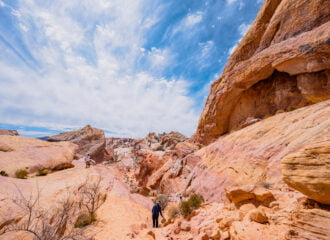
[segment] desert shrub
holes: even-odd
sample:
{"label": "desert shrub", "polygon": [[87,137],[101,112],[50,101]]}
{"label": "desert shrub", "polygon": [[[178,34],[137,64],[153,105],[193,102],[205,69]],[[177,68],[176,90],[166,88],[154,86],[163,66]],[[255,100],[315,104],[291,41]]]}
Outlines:
{"label": "desert shrub", "polygon": [[261,186],[267,189],[269,189],[274,185],[272,183],[266,182],[261,182],[260,185]]}
{"label": "desert shrub", "polygon": [[195,209],[199,208],[203,201],[203,200],[202,196],[195,194],[191,195],[191,196],[188,201],[189,205],[194,209]]}
{"label": "desert shrub", "polygon": [[289,108],[289,111],[293,111],[297,109],[298,108],[293,106]]}
{"label": "desert shrub", "polygon": [[24,169],[19,169],[21,170],[17,170],[15,173],[16,178],[25,179],[27,178],[28,172]]}
{"label": "desert shrub", "polygon": [[180,214],[180,210],[178,206],[172,205],[173,206],[169,206],[167,213],[168,217],[171,219],[172,219],[176,216]]}
{"label": "desert shrub", "polygon": [[3,176],[7,177],[8,175],[5,171],[1,170],[3,171],[0,171],[0,175]]}
{"label": "desert shrub", "polygon": [[162,210],[164,210],[166,207],[169,201],[169,200],[168,196],[164,194],[161,194],[157,196],[154,201],[155,203],[159,202],[159,206],[160,205]]}
{"label": "desert shrub", "polygon": [[203,201],[203,199],[200,195],[194,194],[190,196],[190,197],[187,201],[183,201],[180,206],[180,211],[182,215],[186,217],[187,216],[192,213],[192,211],[198,208],[199,208]]}
{"label": "desert shrub", "polygon": [[52,171],[58,171],[70,168],[72,168],[75,166],[71,163],[63,163],[61,164],[60,164],[53,168]]}
{"label": "desert shrub", "polygon": [[91,223],[95,221],[95,216],[94,218],[89,215],[91,214],[84,213],[80,215],[79,215],[76,221],[74,226],[76,227],[74,228],[81,228],[91,224]]}
{"label": "desert shrub", "polygon": [[188,216],[192,211],[192,209],[189,204],[188,201],[183,201],[180,206],[180,211],[181,215],[186,216]]}
{"label": "desert shrub", "polygon": [[45,176],[50,172],[48,170],[44,169],[40,170],[39,170],[37,174],[37,176]]}

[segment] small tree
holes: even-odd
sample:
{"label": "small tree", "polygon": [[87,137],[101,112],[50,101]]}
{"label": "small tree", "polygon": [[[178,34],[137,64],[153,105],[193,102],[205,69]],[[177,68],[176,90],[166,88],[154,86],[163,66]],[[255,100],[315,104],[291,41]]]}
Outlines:
{"label": "small tree", "polygon": [[12,232],[21,232],[30,235],[32,235],[34,240],[87,240],[92,239],[84,236],[84,229],[75,229],[73,226],[73,220],[76,214],[78,209],[71,195],[66,196],[68,197],[57,202],[57,206],[53,209],[43,209],[40,205],[40,193],[39,188],[35,196],[33,196],[32,192],[28,198],[23,195],[21,191],[18,188],[18,197],[12,201],[16,206],[22,210],[23,214],[19,217],[20,221],[14,221],[0,229],[0,235]]}
{"label": "small tree", "polygon": [[101,192],[101,183],[102,179],[99,175],[97,179],[98,180],[91,182],[89,182],[87,178],[85,182],[85,183],[79,187],[79,192],[81,193],[80,206],[84,208],[88,213],[90,217],[91,222],[97,221],[96,220],[96,211],[102,206],[105,201],[107,196],[106,194]]}

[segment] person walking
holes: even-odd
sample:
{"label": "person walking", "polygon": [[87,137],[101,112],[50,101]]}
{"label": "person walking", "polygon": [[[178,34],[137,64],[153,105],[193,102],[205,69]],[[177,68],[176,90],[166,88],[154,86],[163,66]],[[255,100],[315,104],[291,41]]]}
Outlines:
{"label": "person walking", "polygon": [[96,163],[92,158],[91,160],[90,154],[86,154],[88,155],[85,157],[85,160],[86,168],[90,168],[91,165],[95,165]]}
{"label": "person walking", "polygon": [[161,206],[159,205],[160,203],[158,200],[154,205],[152,209],[152,214],[153,228],[158,228],[158,223],[159,213],[164,219],[162,212]]}

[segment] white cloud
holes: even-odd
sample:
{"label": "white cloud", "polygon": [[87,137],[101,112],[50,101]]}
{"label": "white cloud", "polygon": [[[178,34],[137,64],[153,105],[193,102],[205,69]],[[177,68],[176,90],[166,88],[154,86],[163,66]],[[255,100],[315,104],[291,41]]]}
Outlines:
{"label": "white cloud", "polygon": [[231,56],[236,49],[238,45],[238,43],[236,44],[229,49],[228,52],[229,56],[230,54]]}
{"label": "white cloud", "polygon": [[188,35],[189,35],[197,31],[196,25],[202,21],[203,19],[204,12],[199,11],[194,13],[188,14],[183,20],[182,19],[174,29],[173,27],[172,35],[174,35],[179,32],[183,32]]}
{"label": "white cloud", "polygon": [[244,8],[245,4],[243,1],[240,1],[239,6],[239,10],[242,10]]}
{"label": "white cloud", "polygon": [[[45,4],[21,0],[19,4],[20,21],[29,31],[25,32],[22,27],[25,44],[37,62],[34,70],[21,63],[13,64],[4,56],[0,57],[0,75],[1,81],[0,96],[0,122],[14,124],[46,127],[55,129],[76,128],[89,124],[113,132],[117,135],[139,137],[146,135],[150,130],[159,132],[177,130],[189,136],[194,130],[198,116],[194,110],[194,100],[187,96],[189,85],[184,79],[176,79],[162,77],[162,70],[174,61],[176,55],[168,49],[153,48],[147,51],[144,46],[146,31],[157,22],[157,12],[150,13],[146,20],[143,7],[151,0],[130,0],[97,1],[85,0],[57,1]],[[185,23],[191,26],[202,20],[202,14],[189,15]],[[148,64],[143,68],[136,64],[142,57]],[[31,24],[35,27],[29,30]],[[85,9],[89,11],[87,17]],[[102,21],[97,20],[102,16]]]}
{"label": "white cloud", "polygon": [[249,29],[251,25],[251,24],[244,23],[242,24],[238,27],[238,30],[241,36],[244,36],[247,32]]}
{"label": "white cloud", "polygon": [[233,54],[233,53],[237,47],[239,43],[243,38],[249,29],[251,25],[252,24],[242,23],[238,28],[238,32],[240,33],[241,37],[235,44],[235,45],[231,47],[228,51],[229,56],[230,55]]}
{"label": "white cloud", "polygon": [[200,64],[200,68],[202,68],[207,67],[210,63],[209,59],[211,56],[212,52],[214,49],[214,42],[210,40],[211,41],[202,42],[198,44],[201,49],[201,50],[197,59],[198,59]]}
{"label": "white cloud", "polygon": [[5,7],[7,5],[2,1],[0,0],[0,7]]}
{"label": "white cloud", "polygon": [[226,0],[227,4],[229,4],[229,5],[234,3],[238,0]]}
{"label": "white cloud", "polygon": [[163,69],[172,62],[172,59],[173,57],[168,49],[160,49],[153,47],[148,53],[148,57],[149,63],[154,69],[158,69],[159,70]]}
{"label": "white cloud", "polygon": [[185,28],[186,27],[190,28],[197,24],[201,22],[203,18],[203,12],[199,11],[193,14],[189,14],[184,21]]}

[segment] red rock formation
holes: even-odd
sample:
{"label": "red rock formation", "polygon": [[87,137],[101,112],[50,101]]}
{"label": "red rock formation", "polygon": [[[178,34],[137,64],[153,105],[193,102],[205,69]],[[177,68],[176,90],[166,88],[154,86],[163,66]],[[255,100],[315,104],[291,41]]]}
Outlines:
{"label": "red rock formation", "polygon": [[191,140],[206,144],[211,142],[221,135],[244,126],[247,119],[261,119],[275,114],[279,111],[287,111],[325,100],[330,98],[330,81],[329,77],[330,59],[330,46],[329,42],[330,30],[330,3],[326,0],[317,0],[313,1],[303,0],[299,1],[283,0],[266,0],[255,21],[249,31],[230,58],[220,78],[212,84],[211,91],[199,121],[197,131]]}
{"label": "red rock formation", "polygon": [[65,141],[69,141],[78,145],[79,147],[78,152],[77,150],[78,157],[88,154],[90,154],[91,158],[98,162],[102,162],[105,157],[105,151],[106,141],[104,131],[99,129],[93,128],[89,125],[88,125],[83,128],[79,130],[65,132],[49,137],[46,141],[54,142]]}

